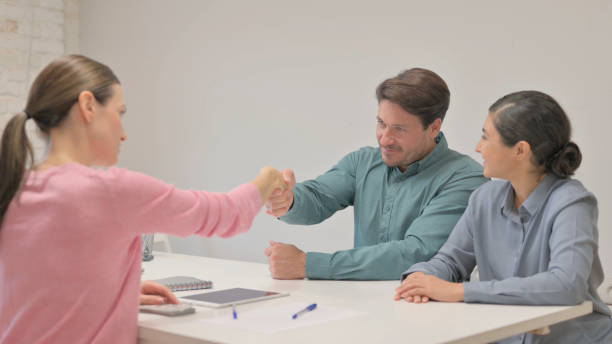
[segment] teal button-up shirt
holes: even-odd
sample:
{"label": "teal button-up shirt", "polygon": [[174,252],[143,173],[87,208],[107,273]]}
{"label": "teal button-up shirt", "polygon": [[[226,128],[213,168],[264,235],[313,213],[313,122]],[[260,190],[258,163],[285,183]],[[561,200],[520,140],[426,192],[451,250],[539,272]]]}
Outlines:
{"label": "teal button-up shirt", "polygon": [[449,149],[444,135],[440,133],[437,146],[427,157],[410,165],[403,174],[397,167],[388,167],[382,160],[380,149],[372,147],[365,147],[349,154],[330,170],[315,179],[297,184],[294,191],[294,203],[289,212],[279,219],[287,223],[306,225],[320,223],[338,211],[352,205],[354,209],[354,248],[336,252],[332,254],[313,252],[307,252],[306,274],[309,279],[387,280],[398,279],[402,272],[415,263],[429,260],[447,239],[452,229],[466,208],[470,194],[487,180],[482,174],[482,167],[471,158]]}

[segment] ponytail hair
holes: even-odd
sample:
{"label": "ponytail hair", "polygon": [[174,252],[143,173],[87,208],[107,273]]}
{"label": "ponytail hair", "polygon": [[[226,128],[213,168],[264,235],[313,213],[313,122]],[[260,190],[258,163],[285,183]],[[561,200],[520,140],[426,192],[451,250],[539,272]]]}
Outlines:
{"label": "ponytail hair", "polygon": [[47,135],[51,129],[60,125],[67,116],[72,106],[76,103],[81,92],[90,91],[99,103],[104,104],[112,97],[112,86],[120,82],[110,68],[103,64],[81,55],[68,55],[54,60],[42,70],[33,83],[29,93],[27,103],[24,111],[13,116],[9,121],[4,129],[0,143],[0,217],[0,226],[2,225],[6,212],[12,200],[18,193],[28,170],[34,164],[34,155],[32,146],[27,136],[25,128],[28,119],[32,119],[40,130]]}
{"label": "ponytail hair", "polygon": [[26,166],[32,166],[34,157],[32,146],[26,134],[26,122],[28,117],[24,111],[13,116],[9,121],[4,129],[1,141],[0,158],[0,174],[2,177],[0,180],[0,223],[1,225],[5,213],[12,199],[19,189],[26,170]]}
{"label": "ponytail hair", "polygon": [[495,102],[489,109],[490,114],[494,115],[494,124],[505,145],[512,147],[519,141],[526,141],[530,145],[533,155],[534,165],[543,167],[546,173],[552,173],[561,178],[567,178],[574,174],[582,162],[582,155],[578,145],[571,141],[571,125],[566,114],[560,105],[549,95],[536,91],[521,91],[506,95]]}

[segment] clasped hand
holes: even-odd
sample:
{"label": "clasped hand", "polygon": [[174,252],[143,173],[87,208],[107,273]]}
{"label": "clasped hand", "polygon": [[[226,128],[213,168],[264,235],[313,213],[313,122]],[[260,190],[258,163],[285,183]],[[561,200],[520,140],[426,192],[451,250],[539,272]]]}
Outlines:
{"label": "clasped hand", "polygon": [[422,303],[432,300],[447,302],[456,302],[463,301],[464,297],[464,289],[462,283],[458,283],[448,282],[432,275],[428,275],[422,272],[416,272],[409,275],[396,289],[394,300],[405,299],[407,302]]}
{"label": "clasped hand", "polygon": [[286,184],[286,188],[282,189],[276,189],[270,196],[265,204],[267,209],[266,213],[267,213],[275,217],[280,217],[285,215],[291,207],[293,203],[294,191],[296,183],[295,177],[293,171],[289,169],[284,169],[286,170],[281,171],[282,176]]}

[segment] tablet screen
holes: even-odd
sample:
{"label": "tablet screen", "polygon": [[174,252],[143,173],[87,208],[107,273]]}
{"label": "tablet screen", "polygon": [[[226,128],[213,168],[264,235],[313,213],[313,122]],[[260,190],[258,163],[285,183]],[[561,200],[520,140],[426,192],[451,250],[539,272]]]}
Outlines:
{"label": "tablet screen", "polygon": [[181,299],[191,300],[198,302],[211,303],[219,305],[242,303],[250,301],[260,300],[272,297],[281,296],[281,293],[270,291],[257,290],[241,288],[232,288],[223,290],[199,294],[181,297]]}

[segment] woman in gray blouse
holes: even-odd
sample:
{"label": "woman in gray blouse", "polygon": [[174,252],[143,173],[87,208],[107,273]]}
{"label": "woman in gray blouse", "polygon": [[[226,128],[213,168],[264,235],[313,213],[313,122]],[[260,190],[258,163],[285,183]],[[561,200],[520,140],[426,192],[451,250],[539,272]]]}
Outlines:
{"label": "woman in gray blouse", "polygon": [[[604,304],[596,292],[603,279],[603,270],[598,255],[597,200],[579,181],[569,178],[581,164],[581,153],[577,145],[570,140],[571,129],[568,117],[558,103],[548,95],[535,91],[521,91],[504,96],[491,106],[483,128],[483,135],[476,148],[484,160],[484,176],[497,179],[483,185],[471,195],[468,207],[444,245],[430,261],[413,265],[402,276],[403,282],[396,290],[395,298],[417,303],[433,300],[452,302],[466,302],[532,305],[573,305],[588,300],[593,301],[594,313],[551,326],[549,335],[525,334],[506,339],[502,343],[612,343],[612,321],[609,308]],[[469,281],[470,273],[478,265],[480,281]]]}

